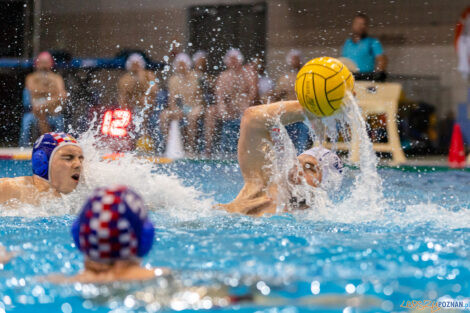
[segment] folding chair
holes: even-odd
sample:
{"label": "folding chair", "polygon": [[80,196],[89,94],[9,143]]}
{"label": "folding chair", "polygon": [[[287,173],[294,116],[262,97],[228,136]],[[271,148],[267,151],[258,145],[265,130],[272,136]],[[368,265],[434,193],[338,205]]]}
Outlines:
{"label": "folding chair", "polygon": [[[382,114],[386,114],[386,126],[388,141],[387,143],[373,143],[373,149],[377,152],[387,152],[392,154],[392,165],[398,165],[406,162],[406,158],[402,149],[398,132],[397,119],[398,103],[402,89],[401,84],[397,83],[378,83],[372,82],[356,81],[355,84],[356,99],[358,104],[362,111],[362,113],[365,118],[369,115]],[[349,157],[351,162],[355,163],[359,161],[359,138],[357,138],[357,131],[352,130],[351,135],[350,152]],[[337,143],[337,150],[348,150],[349,146],[344,143]]]}

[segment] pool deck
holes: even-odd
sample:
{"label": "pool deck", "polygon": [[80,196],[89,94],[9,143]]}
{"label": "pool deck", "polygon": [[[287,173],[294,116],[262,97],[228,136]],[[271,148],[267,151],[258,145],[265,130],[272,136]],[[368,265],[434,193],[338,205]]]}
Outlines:
{"label": "pool deck", "polygon": [[[428,156],[423,156],[409,157],[407,158],[407,162],[401,165],[408,166],[431,167],[433,166],[442,167],[448,167],[448,156],[446,155],[432,155]],[[392,160],[384,158],[383,158],[379,160],[379,165],[386,166],[391,166],[390,161]]]}
{"label": "pool deck", "polygon": [[[430,156],[423,156],[409,157],[406,163],[401,165],[407,166],[428,167],[448,167],[447,155],[432,155]],[[32,148],[16,148],[12,147],[10,148],[0,148],[0,159],[7,160],[28,160],[31,158],[31,154]],[[379,165],[387,167],[390,166],[390,159],[380,159]],[[467,169],[469,166],[467,164]]]}
{"label": "pool deck", "polygon": [[0,160],[7,160],[11,159],[16,160],[29,160],[31,157],[32,148],[16,148],[13,147],[9,148],[0,148]]}

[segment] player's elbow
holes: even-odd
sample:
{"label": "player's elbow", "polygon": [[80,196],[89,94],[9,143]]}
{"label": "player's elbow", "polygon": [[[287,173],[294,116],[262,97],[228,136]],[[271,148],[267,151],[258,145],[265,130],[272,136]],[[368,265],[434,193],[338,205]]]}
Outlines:
{"label": "player's elbow", "polygon": [[242,127],[256,128],[264,126],[263,125],[263,114],[261,110],[260,111],[259,106],[253,106],[255,107],[250,107],[245,110],[242,119],[241,124],[242,122]]}

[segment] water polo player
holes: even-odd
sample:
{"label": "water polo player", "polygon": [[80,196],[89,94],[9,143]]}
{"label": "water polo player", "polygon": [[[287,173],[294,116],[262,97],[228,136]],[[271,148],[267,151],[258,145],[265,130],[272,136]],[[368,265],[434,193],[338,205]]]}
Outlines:
{"label": "water polo player", "polygon": [[73,191],[77,186],[80,180],[82,169],[83,155],[82,150],[75,139],[69,135],[64,133],[55,133],[51,132],[43,135],[34,143],[32,154],[32,165],[33,175],[20,177],[0,179],[0,204],[26,203],[36,205],[42,199],[46,197],[58,197],[62,194],[67,194]]}
{"label": "water polo player", "polygon": [[149,269],[141,267],[140,258],[146,255],[151,250],[154,240],[154,226],[148,218],[146,209],[142,198],[135,192],[124,186],[118,186],[107,188],[97,188],[85,203],[78,217],[72,226],[72,235],[76,246],[84,255],[84,270],[76,276],[67,278],[62,276],[56,277],[49,277],[51,281],[60,283],[65,282],[101,283],[120,281],[147,280],[159,275],[165,274],[169,271],[165,269]]}
{"label": "water polo player", "polygon": [[284,182],[278,183],[273,180],[272,166],[269,155],[273,140],[271,135],[272,129],[276,127],[276,119],[285,125],[304,121],[306,115],[311,116],[309,112],[305,111],[298,101],[286,101],[265,105],[261,105],[249,108],[245,111],[242,119],[240,137],[238,145],[238,158],[240,167],[245,183],[238,195],[231,203],[220,206],[230,212],[259,216],[268,213],[272,214],[293,208],[300,209],[307,208],[305,201],[293,196],[289,186],[302,184],[312,187],[324,186],[333,181],[338,185],[341,181],[343,169],[342,162],[334,152],[321,147],[312,148],[299,155],[297,165],[292,168]]}

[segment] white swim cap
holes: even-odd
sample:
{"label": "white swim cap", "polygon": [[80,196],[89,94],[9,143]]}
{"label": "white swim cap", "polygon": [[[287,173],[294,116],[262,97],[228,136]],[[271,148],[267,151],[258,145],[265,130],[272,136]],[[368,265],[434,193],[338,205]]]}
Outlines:
{"label": "white swim cap", "polygon": [[290,66],[292,66],[292,62],[291,61],[292,57],[296,56],[297,57],[300,59],[302,56],[302,54],[300,50],[296,49],[291,49],[286,56],[286,63]]}
{"label": "white swim cap", "polygon": [[322,179],[321,186],[327,189],[337,190],[341,184],[343,176],[343,170],[344,166],[341,160],[336,153],[330,150],[320,146],[306,150],[299,155],[308,155],[313,157],[317,159],[320,164],[322,171]]}
{"label": "white swim cap", "polygon": [[203,58],[207,58],[207,53],[205,51],[201,50],[197,51],[192,57],[192,60],[195,64],[199,59]]}
{"label": "white swim cap", "polygon": [[128,57],[125,64],[125,68],[129,71],[131,68],[132,64],[136,62],[139,63],[142,68],[145,68],[146,64],[146,62],[142,55],[138,53],[134,53],[129,56]]}
{"label": "white swim cap", "polygon": [[235,48],[230,48],[226,53],[224,57],[224,63],[227,64],[228,59],[233,56],[237,57],[238,61],[241,63],[245,62],[244,61],[244,58],[240,50]]}
{"label": "white swim cap", "polygon": [[185,64],[189,67],[187,68],[191,68],[192,64],[191,59],[188,54],[184,53],[178,53],[175,58],[173,62],[173,67],[176,68],[176,65],[180,62],[186,63]]}

